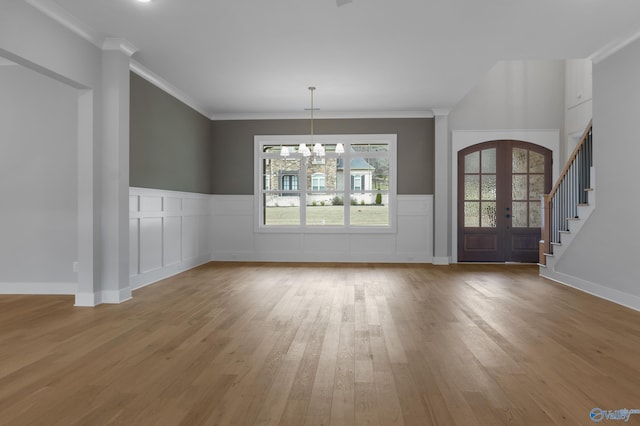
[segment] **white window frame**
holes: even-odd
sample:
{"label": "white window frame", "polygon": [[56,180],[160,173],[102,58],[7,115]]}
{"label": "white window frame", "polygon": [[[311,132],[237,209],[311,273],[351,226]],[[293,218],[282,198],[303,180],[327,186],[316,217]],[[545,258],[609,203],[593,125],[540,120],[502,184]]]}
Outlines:
{"label": "white window frame", "polygon": [[[314,191],[325,191],[326,187],[326,174],[324,173],[314,173],[311,177],[311,190]],[[319,183],[323,183],[320,186]]]}
{"label": "white window frame", "polygon": [[[264,225],[263,192],[262,188],[263,178],[261,169],[263,158],[279,158],[279,153],[265,153],[263,147],[277,145],[297,145],[302,142],[309,144],[309,135],[254,135],[254,231],[264,233],[352,233],[356,234],[377,233],[396,233],[397,229],[397,134],[350,134],[348,135],[314,135],[314,142],[329,145],[343,143],[345,147],[345,153],[340,155],[344,159],[344,177],[350,176],[350,162],[352,155],[349,148],[351,144],[387,144],[389,148],[387,152],[366,152],[364,158],[384,157],[389,159],[389,178],[388,199],[387,203],[389,219],[388,226],[373,226],[353,225],[349,223],[349,213],[352,190],[349,178],[345,179],[344,190],[345,225],[337,226],[315,225],[304,225],[306,218],[306,195],[314,191],[306,188],[307,171],[305,167],[301,167],[299,179],[301,225]],[[289,158],[297,158],[301,154],[293,153]],[[326,156],[332,156],[337,154],[328,152]]]}
{"label": "white window frame", "polygon": [[[279,184],[280,188],[284,191],[299,191],[300,185],[299,178],[299,174],[287,173],[280,176],[281,181]],[[288,183],[285,185],[285,181]],[[294,182],[295,184],[295,189],[294,186]]]}
{"label": "white window frame", "polygon": [[353,185],[352,191],[355,192],[361,192],[363,189],[362,181],[364,176],[360,175],[353,175]]}

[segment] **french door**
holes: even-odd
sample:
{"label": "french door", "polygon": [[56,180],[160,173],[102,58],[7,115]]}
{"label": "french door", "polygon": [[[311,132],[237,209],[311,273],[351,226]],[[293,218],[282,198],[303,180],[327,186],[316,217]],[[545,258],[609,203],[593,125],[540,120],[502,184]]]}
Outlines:
{"label": "french door", "polygon": [[520,262],[537,262],[542,220],[540,196],[551,191],[551,168],[552,154],[550,150],[540,146],[524,142],[503,140],[482,143],[466,148],[458,153],[458,260],[464,261],[503,262],[507,261]]}

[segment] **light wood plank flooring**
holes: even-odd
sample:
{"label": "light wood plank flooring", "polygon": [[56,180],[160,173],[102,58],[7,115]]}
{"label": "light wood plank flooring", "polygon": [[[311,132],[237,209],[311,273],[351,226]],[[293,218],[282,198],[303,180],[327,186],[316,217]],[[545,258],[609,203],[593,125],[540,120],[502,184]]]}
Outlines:
{"label": "light wood plank flooring", "polygon": [[[592,424],[588,414],[594,406],[605,409],[640,408],[640,313],[537,277],[537,267],[514,265],[428,265],[211,263],[134,292],[134,299],[120,305],[104,305],[94,308],[73,308],[73,297],[0,296],[0,425],[251,425],[256,424],[321,425],[502,425]],[[640,424],[639,414],[626,424]]]}

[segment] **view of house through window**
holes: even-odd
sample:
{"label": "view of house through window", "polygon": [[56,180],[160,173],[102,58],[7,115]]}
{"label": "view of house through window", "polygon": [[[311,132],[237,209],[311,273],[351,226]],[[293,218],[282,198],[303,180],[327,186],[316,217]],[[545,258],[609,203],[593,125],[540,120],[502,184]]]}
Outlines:
{"label": "view of house through window", "polygon": [[[304,157],[298,150],[299,141],[305,136],[256,136],[256,166],[258,175],[256,192],[258,209],[259,228],[298,227],[312,227],[320,229],[330,227],[351,228],[390,228],[393,208],[395,201],[395,135],[357,135],[329,136],[323,135],[322,140],[326,153],[324,157]],[[344,153],[335,153],[336,143],[343,143]],[[286,146],[291,154],[287,157],[280,156],[281,150]]]}

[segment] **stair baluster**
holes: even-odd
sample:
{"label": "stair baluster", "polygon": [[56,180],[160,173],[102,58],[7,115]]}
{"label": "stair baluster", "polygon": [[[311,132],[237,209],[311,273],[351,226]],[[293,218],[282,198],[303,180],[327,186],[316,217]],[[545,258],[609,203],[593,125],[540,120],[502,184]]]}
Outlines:
{"label": "stair baluster", "polygon": [[591,181],[590,175],[592,164],[592,123],[590,122],[557,181],[550,192],[542,197],[543,219],[543,225],[540,243],[540,265],[546,265],[546,255],[553,254],[553,244],[561,244],[561,233],[569,230],[568,221],[578,217],[578,205],[588,203],[587,191],[590,187]]}

